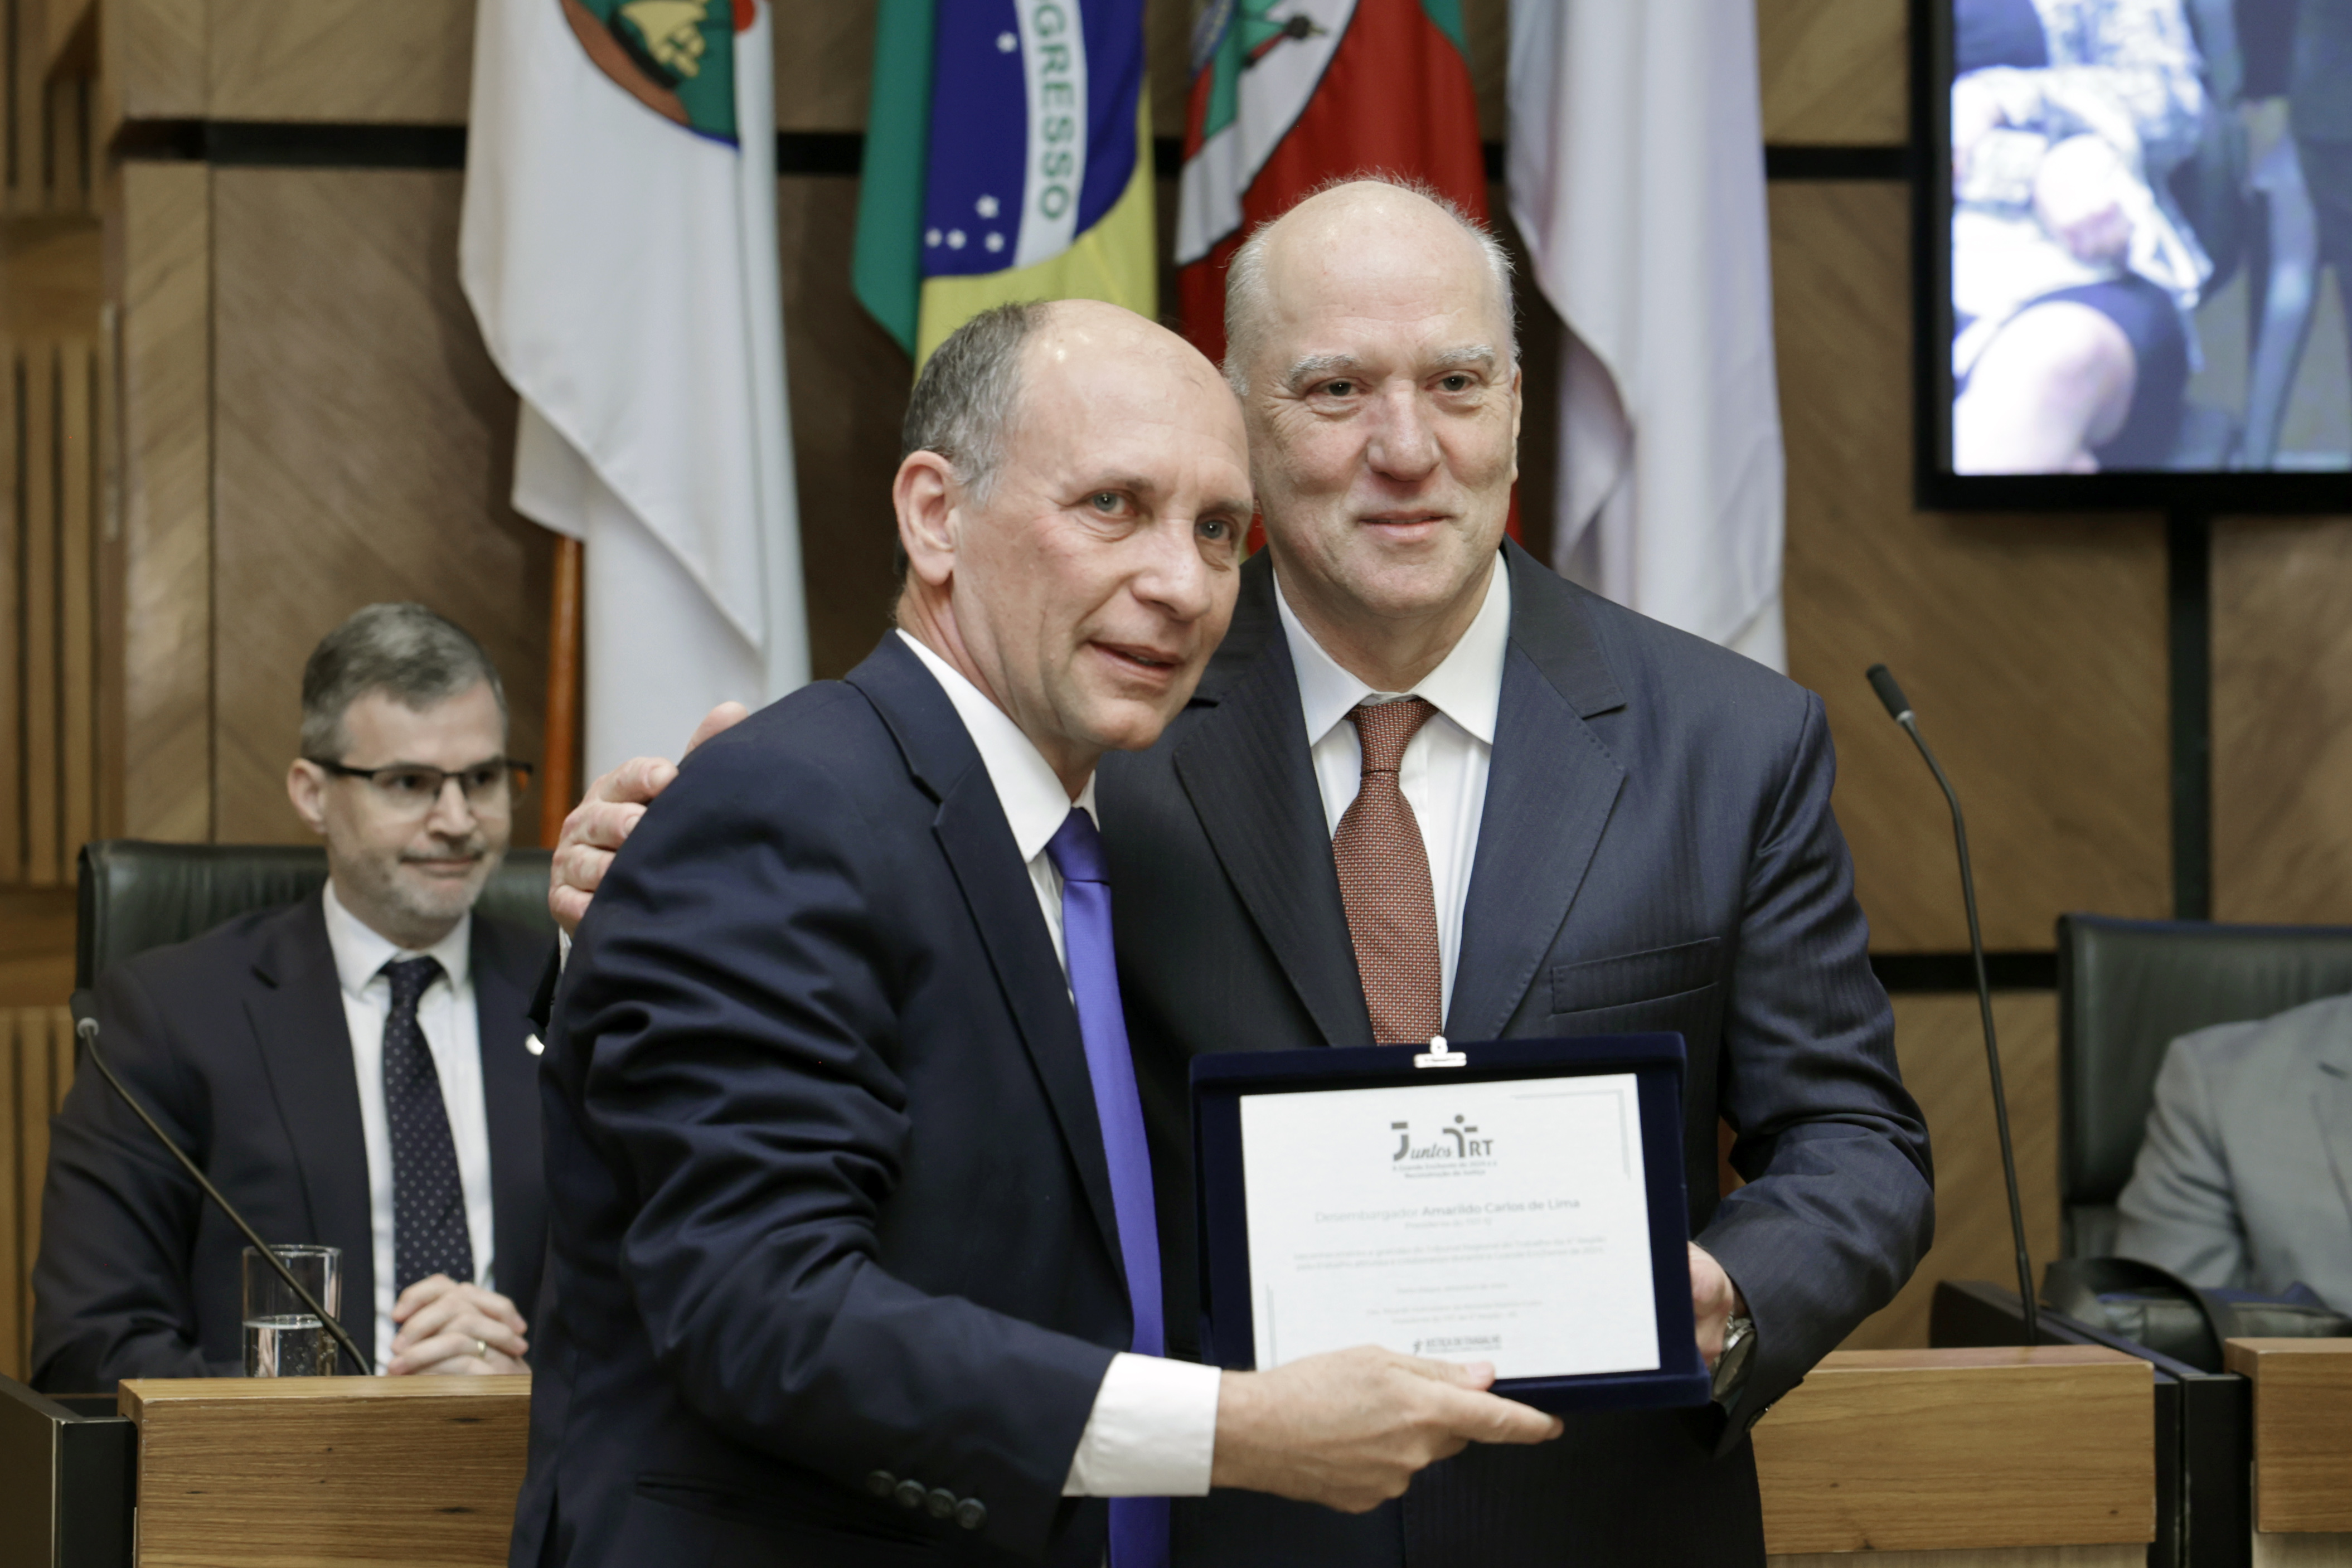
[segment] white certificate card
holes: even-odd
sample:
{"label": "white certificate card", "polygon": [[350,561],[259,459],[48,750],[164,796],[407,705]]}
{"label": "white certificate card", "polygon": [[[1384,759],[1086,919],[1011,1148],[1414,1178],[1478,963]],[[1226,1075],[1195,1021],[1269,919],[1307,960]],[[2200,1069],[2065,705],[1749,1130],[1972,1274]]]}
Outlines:
{"label": "white certificate card", "polygon": [[1660,1364],[1636,1075],[1625,1074],[1244,1095],[1239,1103],[1256,1367],[1369,1343],[1430,1358],[1492,1363],[1500,1379],[1656,1370]]}

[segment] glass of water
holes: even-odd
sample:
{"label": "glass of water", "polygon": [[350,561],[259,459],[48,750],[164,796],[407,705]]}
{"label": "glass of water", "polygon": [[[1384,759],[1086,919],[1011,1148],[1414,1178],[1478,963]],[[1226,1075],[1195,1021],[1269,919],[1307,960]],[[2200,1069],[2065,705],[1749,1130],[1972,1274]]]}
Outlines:
{"label": "glass of water", "polygon": [[[336,1344],[330,1332],[289,1288],[262,1253],[248,1247],[243,1250],[243,1314],[245,1370],[247,1376],[291,1376],[332,1375],[337,1370]],[[341,1249],[330,1245],[275,1245],[271,1249],[331,1315],[340,1316]]]}

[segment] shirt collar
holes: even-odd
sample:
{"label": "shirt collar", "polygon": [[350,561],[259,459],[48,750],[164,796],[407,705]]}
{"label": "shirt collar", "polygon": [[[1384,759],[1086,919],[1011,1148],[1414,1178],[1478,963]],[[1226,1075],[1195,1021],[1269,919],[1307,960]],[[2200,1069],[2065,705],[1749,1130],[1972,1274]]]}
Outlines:
{"label": "shirt collar", "polygon": [[[1065,822],[1074,804],[1057,775],[1026,735],[992,699],[930,648],[901,629],[898,633],[940,683],[959,715],[987,770],[1023,861],[1034,861]],[[1076,802],[1099,824],[1091,773]]]}
{"label": "shirt collar", "polygon": [[432,947],[420,951],[401,948],[352,915],[336,895],[331,877],[323,891],[323,910],[328,937],[342,990],[357,998],[378,976],[385,964],[398,958],[430,956],[438,961],[454,992],[464,988],[469,976],[470,910]]}
{"label": "shirt collar", "polygon": [[1278,574],[1275,575],[1277,608],[1297,679],[1309,746],[1315,746],[1364,700],[1420,695],[1472,737],[1491,747],[1494,742],[1510,622],[1510,593],[1507,565],[1497,557],[1480,611],[1444,659],[1408,693],[1380,693],[1341,666],[1309,633],[1286,601]]}

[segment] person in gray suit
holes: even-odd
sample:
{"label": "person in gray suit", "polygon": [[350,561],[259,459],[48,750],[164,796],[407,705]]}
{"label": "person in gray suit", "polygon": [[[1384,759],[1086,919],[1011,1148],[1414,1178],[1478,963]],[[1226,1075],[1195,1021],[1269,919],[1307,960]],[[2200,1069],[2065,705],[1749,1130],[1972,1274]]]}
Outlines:
{"label": "person in gray suit", "polygon": [[2194,1285],[2281,1293],[2300,1281],[2337,1311],[2352,1312],[2352,995],[2310,1002],[2267,1019],[2219,1025],[2179,1037],[2169,1045],[2156,1083],[2155,1101],[2132,1178],[2121,1195],[2117,1253],[2165,1268]]}

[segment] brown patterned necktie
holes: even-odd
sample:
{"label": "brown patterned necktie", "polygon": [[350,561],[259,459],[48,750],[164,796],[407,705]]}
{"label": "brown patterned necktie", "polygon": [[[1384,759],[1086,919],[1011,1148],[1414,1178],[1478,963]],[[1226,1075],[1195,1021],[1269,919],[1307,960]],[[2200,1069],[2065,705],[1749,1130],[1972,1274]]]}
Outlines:
{"label": "brown patterned necktie", "polygon": [[1341,894],[1375,1040],[1381,1044],[1424,1043],[1443,1028],[1440,946],[1428,856],[1416,818],[1399,784],[1400,761],[1412,737],[1436,710],[1424,699],[1411,697],[1389,703],[1360,705],[1348,716],[1358,730],[1362,758],[1360,791],[1341,819],[1331,842]]}

